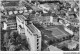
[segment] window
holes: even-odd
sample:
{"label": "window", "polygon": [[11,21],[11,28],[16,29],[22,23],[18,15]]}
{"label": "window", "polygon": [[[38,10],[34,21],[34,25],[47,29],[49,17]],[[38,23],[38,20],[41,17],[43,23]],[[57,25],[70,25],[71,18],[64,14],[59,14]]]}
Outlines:
{"label": "window", "polygon": [[39,43],[36,44],[39,45]]}
{"label": "window", "polygon": [[25,25],[27,25],[27,21],[25,21]]}
{"label": "window", "polygon": [[39,40],[40,39],[37,39],[37,43]]}
{"label": "window", "polygon": [[37,50],[39,47],[40,46],[37,46]]}
{"label": "window", "polygon": [[39,38],[39,37],[36,33],[37,38]]}

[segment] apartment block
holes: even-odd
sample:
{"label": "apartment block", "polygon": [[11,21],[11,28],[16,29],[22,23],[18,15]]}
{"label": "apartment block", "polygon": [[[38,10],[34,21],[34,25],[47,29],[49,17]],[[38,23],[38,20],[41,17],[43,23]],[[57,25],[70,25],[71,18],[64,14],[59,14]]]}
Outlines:
{"label": "apartment block", "polygon": [[5,22],[3,22],[4,25],[3,30],[7,30],[8,29],[12,30],[16,30],[16,20],[12,19],[13,18],[8,18],[8,20],[7,18]]}
{"label": "apartment block", "polygon": [[28,20],[25,16],[21,15],[17,15],[19,16],[16,16],[17,25],[17,29],[19,33],[19,34],[24,33],[28,42],[29,46],[29,49],[32,51],[40,51],[41,49],[41,34],[40,30],[39,30],[29,21]]}

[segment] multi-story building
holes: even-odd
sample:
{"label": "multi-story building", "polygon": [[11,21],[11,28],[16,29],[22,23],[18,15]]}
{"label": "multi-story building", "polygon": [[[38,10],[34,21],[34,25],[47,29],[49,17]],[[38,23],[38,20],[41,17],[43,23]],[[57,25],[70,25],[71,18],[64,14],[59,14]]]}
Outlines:
{"label": "multi-story building", "polygon": [[57,18],[56,18],[52,16],[35,16],[32,21],[35,23],[36,22],[37,22],[44,25],[57,25],[60,24],[56,21],[58,21]]}
{"label": "multi-story building", "polygon": [[32,24],[28,25],[25,25],[25,34],[27,37],[28,42],[29,42],[31,52],[32,51],[40,51],[41,49],[41,32]]}
{"label": "multi-story building", "polygon": [[13,18],[10,18],[6,19],[6,21],[2,23],[4,24],[4,25],[3,29],[5,30],[9,29],[14,30],[16,29],[16,20],[12,19]]}
{"label": "multi-story building", "polygon": [[[16,15],[17,25],[17,29],[19,33],[23,33],[24,32],[27,40],[29,44],[30,47],[29,47],[31,51],[40,51],[41,49],[41,33],[32,23],[27,20],[27,18],[22,15],[18,15],[17,17]],[[22,32],[21,30],[22,28]],[[20,27],[20,28],[19,29],[19,27]]]}
{"label": "multi-story building", "polygon": [[24,23],[27,18],[26,19],[23,15],[19,15],[17,16],[16,16],[17,28],[18,33],[21,34],[25,33],[24,30]]}

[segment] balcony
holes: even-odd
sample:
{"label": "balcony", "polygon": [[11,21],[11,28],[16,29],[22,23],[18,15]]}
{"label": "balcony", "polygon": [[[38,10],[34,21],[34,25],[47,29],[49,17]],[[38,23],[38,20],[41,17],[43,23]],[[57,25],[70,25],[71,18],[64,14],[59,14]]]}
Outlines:
{"label": "balcony", "polygon": [[24,34],[25,33],[24,28],[21,27],[21,25],[19,25],[19,30],[20,34]]}

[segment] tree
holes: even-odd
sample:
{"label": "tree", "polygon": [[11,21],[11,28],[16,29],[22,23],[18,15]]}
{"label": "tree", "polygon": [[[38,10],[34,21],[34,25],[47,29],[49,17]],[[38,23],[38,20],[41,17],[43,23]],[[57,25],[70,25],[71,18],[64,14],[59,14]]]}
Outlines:
{"label": "tree", "polygon": [[9,51],[15,51],[15,45],[11,45],[9,49]]}
{"label": "tree", "polygon": [[49,42],[49,45],[52,45],[53,43],[53,41],[51,39]]}
{"label": "tree", "polygon": [[3,42],[5,47],[7,47],[8,42],[9,38],[8,40],[9,36],[8,32],[7,31],[4,35],[4,41]]}

